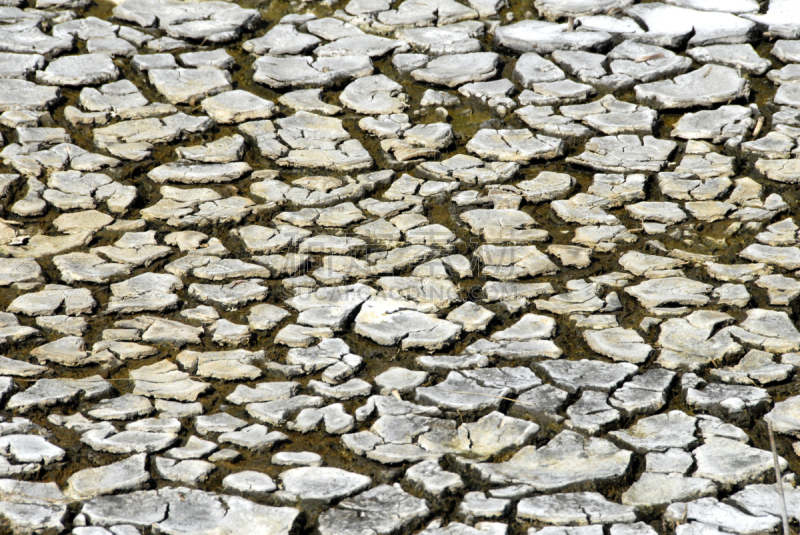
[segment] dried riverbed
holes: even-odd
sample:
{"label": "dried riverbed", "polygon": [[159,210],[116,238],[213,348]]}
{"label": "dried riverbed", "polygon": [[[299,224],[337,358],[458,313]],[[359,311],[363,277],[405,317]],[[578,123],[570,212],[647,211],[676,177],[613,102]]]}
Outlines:
{"label": "dried riverbed", "polygon": [[800,178],[800,8],[791,0],[633,2],[629,0],[443,0],[286,2],[10,0],[0,10],[0,355],[0,532],[88,535],[221,534],[628,535],[780,532],[782,510],[767,424],[772,421],[790,529],[799,529],[800,405],[795,374],[800,362],[798,193]]}

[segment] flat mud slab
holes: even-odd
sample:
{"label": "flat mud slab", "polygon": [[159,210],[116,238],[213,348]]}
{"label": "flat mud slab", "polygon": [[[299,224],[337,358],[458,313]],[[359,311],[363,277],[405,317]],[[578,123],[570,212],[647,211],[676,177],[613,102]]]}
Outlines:
{"label": "flat mud slab", "polygon": [[[119,0],[4,0],[0,23],[0,534],[133,535],[547,535],[758,534],[779,532],[782,508],[774,471],[778,465],[792,530],[800,523],[800,441],[800,328],[800,207],[800,4],[795,0],[326,0],[322,2]],[[778,459],[772,456],[767,422],[774,428]]]}

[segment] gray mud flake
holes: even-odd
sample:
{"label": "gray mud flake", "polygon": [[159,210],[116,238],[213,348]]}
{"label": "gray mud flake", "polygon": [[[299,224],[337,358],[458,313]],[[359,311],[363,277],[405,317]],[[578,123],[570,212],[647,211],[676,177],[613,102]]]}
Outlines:
{"label": "gray mud flake", "polygon": [[500,61],[498,54],[489,52],[476,52],[474,53],[450,55],[436,58],[428,62],[426,66],[412,71],[411,75],[415,80],[448,87],[456,87],[468,82],[478,82],[491,79],[497,74]]}
{"label": "gray mud flake", "polygon": [[617,100],[610,94],[597,101],[583,105],[563,106],[560,111],[564,116],[581,121],[588,126],[608,135],[632,134],[641,135],[648,135],[653,133],[654,126],[658,115],[655,111],[643,106],[638,106]]}
{"label": "gray mud flake", "polygon": [[130,372],[130,376],[134,381],[134,394],[162,399],[182,401],[195,401],[199,395],[208,390],[211,385],[189,379],[189,374],[179,371],[177,365],[167,361],[162,361],[157,363],[139,368]]}
{"label": "gray mud flake", "polygon": [[774,409],[765,416],[772,424],[776,432],[794,436],[800,436],[800,398],[793,396],[783,401],[776,403]]}
{"label": "gray mud flake", "polygon": [[401,28],[409,26],[429,26],[435,21],[440,25],[444,25],[478,18],[478,13],[474,10],[452,0],[440,0],[436,2],[428,0],[415,0],[401,3],[396,10],[389,10],[379,13],[377,17],[380,22],[390,27]]}
{"label": "gray mud flake", "polygon": [[559,50],[580,50],[595,51],[606,47],[612,38],[611,34],[601,31],[572,32],[568,31],[567,25],[535,20],[526,20],[517,23],[501,26],[495,31],[494,44],[497,48],[506,49],[519,53],[526,52],[536,52],[540,54],[547,54]]}
{"label": "gray mud flake", "polygon": [[565,391],[550,385],[543,385],[532,389],[523,393],[517,398],[517,402],[513,403],[509,411],[510,416],[526,416],[541,424],[556,423],[560,423],[565,419],[558,413],[565,405],[569,394]]}
{"label": "gray mud flake", "polygon": [[372,75],[373,67],[371,59],[367,55],[315,59],[307,56],[295,57],[277,57],[265,56],[257,60],[253,65],[255,72],[253,80],[274,89],[289,88],[318,87],[328,87],[340,84],[362,76]]}
{"label": "gray mud flake", "polygon": [[644,25],[649,30],[644,36],[650,43],[675,48],[688,40],[688,44],[694,46],[702,46],[720,44],[733,44],[747,42],[755,28],[752,22],[730,13],[703,11],[659,3],[651,5],[637,5],[627,8],[626,13]]}
{"label": "gray mud flake", "polygon": [[179,440],[177,434],[141,431],[124,431],[116,434],[111,427],[106,429],[96,429],[88,431],[82,435],[81,441],[97,451],[120,454],[141,453],[150,453],[165,450]]}
{"label": "gray mud flake", "polygon": [[134,55],[131,61],[131,65],[136,71],[144,73],[152,69],[164,69],[177,68],[178,66],[173,55],[169,54],[149,54],[145,55]]}
{"label": "gray mud flake", "polygon": [[706,139],[714,143],[721,143],[735,137],[742,136],[752,128],[755,123],[753,108],[736,105],[725,105],[713,110],[706,110],[685,114],[680,118],[671,132],[671,136],[689,140]]}
{"label": "gray mud flake", "polygon": [[706,497],[715,497],[718,491],[717,486],[709,479],[698,477],[688,477],[675,473],[658,473],[644,472],[640,477],[622,496],[622,503],[637,507],[660,507],[669,505],[676,502],[685,502]]}
{"label": "gray mud flake", "polygon": [[22,481],[14,479],[0,479],[0,515],[11,524],[12,532],[25,534],[34,533],[42,529],[51,529],[59,532],[63,531],[67,516],[67,507],[68,499],[61,491],[56,483],[42,483]]}
{"label": "gray mud flake", "polygon": [[727,383],[748,385],[754,383],[761,385],[765,385],[786,380],[793,371],[793,365],[786,363],[776,363],[774,354],[758,350],[751,350],[735,365],[709,371],[712,375]]}
{"label": "gray mud flake", "polygon": [[337,507],[326,510],[319,518],[319,530],[322,535],[360,535],[366,531],[376,533],[399,533],[427,517],[431,513],[426,502],[407,493],[399,486],[381,485],[344,500]]}
{"label": "gray mud flake", "polygon": [[731,45],[716,45],[692,48],[687,52],[692,58],[701,63],[710,63],[723,65],[736,68],[740,68],[745,72],[751,73],[757,75],[762,75],[771,68],[771,63],[767,60],[759,56],[750,44],[733,44]]}
{"label": "gray mud flake", "polygon": [[263,360],[264,356],[263,352],[252,352],[240,349],[241,350],[200,352],[187,350],[178,353],[176,359],[182,368],[200,377],[227,380],[241,380],[246,379],[253,380],[261,376],[261,369],[254,365],[255,361]]}
{"label": "gray mud flake", "polygon": [[773,0],[770,4],[765,14],[747,13],[744,17],[758,23],[761,26],[766,26],[771,33],[773,35],[787,39],[797,39],[800,35],[800,26],[795,22],[798,14],[798,6],[789,0]]}
{"label": "gray mud flake", "polygon": [[[756,170],[771,180],[782,183],[794,184],[798,182],[798,167],[797,160],[791,159],[767,159],[761,158],[756,163]],[[800,88],[800,83],[796,85]]]}
{"label": "gray mud flake", "polygon": [[622,363],[612,364],[590,360],[569,361],[563,360],[557,360],[548,362],[541,362],[534,365],[539,369],[557,386],[571,393],[576,393],[583,390],[592,390],[604,392],[608,392],[614,389],[625,380],[636,373],[638,367],[629,363]]}
{"label": "gray mud flake", "polygon": [[[782,512],[782,502],[778,487],[774,484],[757,484],[749,485],[730,497],[730,503],[749,514],[756,516],[770,516],[780,517]],[[784,491],[787,512],[790,519],[797,518],[798,510],[796,505],[799,497],[796,490],[785,486]]]}
{"label": "gray mud flake", "polygon": [[237,431],[234,431],[221,434],[218,438],[219,443],[228,443],[248,449],[256,451],[261,451],[269,448],[278,443],[284,442],[288,440],[288,436],[280,432],[275,431],[269,432],[266,426],[259,424],[254,424]]}
{"label": "gray mud flake", "polygon": [[375,377],[375,382],[381,390],[381,395],[389,395],[395,390],[401,393],[411,392],[426,381],[428,377],[428,373],[423,371],[414,371],[398,367],[393,367]]}
{"label": "gray mud flake", "polygon": [[773,264],[785,269],[797,269],[800,265],[800,248],[796,247],[789,247],[773,246],[758,244],[750,244],[738,254],[740,256],[750,261],[768,264]]}
{"label": "gray mud flake", "polygon": [[632,506],[613,503],[609,501],[599,493],[593,492],[580,492],[576,493],[561,493],[522,499],[517,508],[517,518],[554,525],[582,525],[616,523],[629,523],[635,521],[637,517]]}
{"label": "gray mud flake", "polygon": [[97,355],[86,351],[85,343],[82,337],[78,336],[66,336],[56,340],[37,347],[29,353],[36,360],[41,363],[47,362],[59,364],[68,367],[79,367],[99,363],[108,359],[101,355]]}
{"label": "gray mud flake", "polygon": [[272,479],[266,474],[260,472],[247,470],[230,474],[223,479],[222,484],[225,489],[229,491],[234,491],[245,495],[260,496],[264,496],[269,494],[276,490],[277,486]]}
{"label": "gray mud flake", "polygon": [[327,503],[335,499],[345,498],[364,490],[371,484],[371,479],[366,476],[336,468],[328,467],[303,467],[287,470],[279,475],[283,492],[293,495],[298,499]]}
{"label": "gray mud flake", "polygon": [[439,349],[453,342],[461,333],[462,327],[452,322],[434,317],[419,310],[420,306],[405,300],[383,299],[370,298],[362,307],[355,320],[355,331],[382,345],[393,345],[399,342],[403,348],[423,347],[429,349]]}
{"label": "gray mud flake", "polygon": [[668,0],[668,4],[704,11],[717,12],[724,12],[736,14],[745,14],[758,12],[757,2],[754,0],[745,0],[723,1],[717,0],[709,2],[701,0]]}
{"label": "gray mud flake", "polygon": [[540,340],[552,338],[556,330],[556,321],[550,317],[530,313],[524,315],[513,325],[506,329],[495,332],[491,337],[492,340],[500,342],[509,341],[523,341]]}
{"label": "gray mud flake", "polygon": [[406,106],[402,99],[404,95],[402,86],[383,75],[374,75],[360,78],[350,83],[342,92],[339,97],[340,101],[347,107],[359,113],[375,115],[401,113]]}
{"label": "gray mud flake", "polygon": [[37,27],[21,27],[14,24],[7,24],[8,29],[0,30],[0,50],[8,52],[49,55],[56,55],[71,50],[75,44],[72,35],[66,34],[48,35],[44,33]]}
{"label": "gray mud flake", "polygon": [[185,159],[207,163],[230,163],[240,160],[243,155],[245,148],[245,139],[236,133],[235,135],[221,138],[207,144],[187,147],[180,147],[176,149],[176,153],[181,159]]}
{"label": "gray mud flake", "polygon": [[397,70],[399,72],[403,74],[407,74],[417,69],[422,68],[427,64],[430,59],[429,55],[423,54],[404,53],[395,55],[392,60],[392,64]]}
{"label": "gray mud flake", "polygon": [[274,103],[243,90],[232,90],[202,100],[201,107],[217,124],[235,124],[250,120],[269,119],[276,110]]}
{"label": "gray mud flake", "polygon": [[34,463],[38,464],[47,465],[64,459],[65,454],[64,450],[50,443],[43,436],[28,434],[6,434],[0,438],[0,450],[9,461],[20,464]]}
{"label": "gray mud flake", "polygon": [[228,433],[236,431],[246,426],[247,422],[223,412],[219,412],[211,415],[200,415],[195,418],[195,427],[198,433],[202,435],[206,435],[210,433]]}
{"label": "gray mud flake", "polygon": [[673,275],[682,274],[682,270],[676,269],[686,265],[685,261],[673,258],[645,254],[635,251],[629,251],[620,257],[618,261],[621,266],[628,271],[637,276],[642,276],[646,278],[661,278]]}
{"label": "gray mud flake", "polygon": [[590,435],[596,435],[613,424],[619,421],[621,417],[620,412],[608,404],[608,397],[606,393],[585,390],[577,401],[565,411],[569,419],[565,423],[565,427]]}
{"label": "gray mud flake", "polygon": [[67,481],[66,496],[84,499],[106,494],[112,494],[124,491],[140,490],[150,481],[150,475],[146,469],[147,454],[140,453],[123,460],[100,467],[84,469],[73,474]]}
{"label": "gray mud flake", "polygon": [[151,170],[147,176],[157,184],[171,183],[186,184],[226,183],[238,180],[251,171],[249,164],[243,162],[223,163],[198,163],[184,160],[166,163]]}
{"label": "gray mud flake", "polygon": [[[607,56],[611,60],[609,67],[614,75],[630,78],[639,82],[649,82],[685,73],[691,67],[691,59],[678,55],[664,48],[640,42],[633,39],[625,41],[613,49]],[[637,36],[638,40],[642,36]]]}
{"label": "gray mud flake", "polygon": [[646,467],[645,472],[650,473],[673,474],[685,475],[693,468],[694,460],[692,455],[688,452],[674,447],[663,452],[651,452],[647,454],[645,459]]}
{"label": "gray mud flake", "polygon": [[109,301],[107,311],[113,313],[132,313],[146,311],[162,311],[176,307],[179,302],[178,296],[172,292],[183,288],[183,284],[177,277],[167,274],[145,273],[122,282],[111,285],[112,296]]}
{"label": "gray mud flake", "polygon": [[332,17],[327,17],[308,21],[306,25],[309,33],[325,40],[332,41],[344,37],[350,37],[364,34],[364,32],[351,24]]}
{"label": "gray mud flake", "polygon": [[120,72],[108,55],[96,53],[73,56],[64,56],[52,61],[45,70],[36,72],[36,78],[39,83],[60,86],[76,86],[95,85],[116,80]]}
{"label": "gray mud flake", "polygon": [[737,73],[735,69],[717,65],[707,65],[701,68],[670,80],[641,84],[635,87],[637,100],[657,110],[688,108],[698,106],[709,107],[719,103],[728,102],[741,98],[746,98],[750,92],[749,83]]}
{"label": "gray mud flake", "polygon": [[643,221],[650,221],[665,224],[677,224],[687,219],[687,215],[681,209],[677,203],[665,202],[649,202],[645,201],[625,206],[631,217]]}
{"label": "gray mud flake", "polygon": [[526,129],[506,130],[480,129],[467,144],[467,150],[487,160],[513,162],[526,164],[535,159],[551,159],[561,156],[564,151],[564,143],[559,139],[541,135],[535,136]]}
{"label": "gray mud flake", "polygon": [[[617,217],[606,212],[604,208],[608,206],[608,201],[600,196],[583,193],[578,193],[569,199],[552,201],[551,207],[556,214],[562,219],[568,222],[586,225],[596,224],[608,226],[613,225],[610,229],[617,229],[619,221]],[[580,229],[576,234],[575,243],[584,243],[589,240],[580,240]]]}
{"label": "gray mud flake", "polygon": [[446,318],[449,321],[461,325],[466,332],[484,331],[495,316],[494,313],[472,302],[467,302],[450,312]]}
{"label": "gray mud flake", "polygon": [[280,127],[278,135],[290,148],[286,156],[277,160],[277,164],[288,167],[296,167],[327,168],[331,170],[350,171],[371,167],[373,159],[358,140],[350,139],[349,133],[343,128],[341,120],[301,111],[291,117],[276,120]]}
{"label": "gray mud flake", "polygon": [[416,389],[416,400],[424,404],[433,405],[445,409],[462,411],[468,413],[477,412],[491,408],[496,409],[500,406],[503,397],[508,397],[512,389],[500,386],[485,386],[474,379],[465,376],[458,372],[450,372],[446,380],[432,387],[420,387]]}
{"label": "gray mud flake", "polygon": [[697,444],[695,436],[696,424],[696,418],[677,410],[667,413],[640,419],[637,423],[628,429],[620,431],[614,431],[609,434],[618,442],[638,452],[663,452],[672,448],[687,449]]}
{"label": "gray mud flake", "polygon": [[13,284],[31,282],[36,282],[42,280],[42,273],[41,268],[36,260],[32,258],[2,258],[0,261],[0,286],[9,286]]}
{"label": "gray mud flake", "polygon": [[537,203],[558,199],[566,195],[575,186],[575,179],[566,173],[556,173],[547,171],[543,171],[534,178],[522,181],[516,184],[516,187],[520,189],[528,202]]}
{"label": "gray mud flake", "polygon": [[45,111],[60,98],[60,88],[43,85],[38,85],[24,80],[8,79],[0,79],[0,111],[4,112],[9,111],[27,110],[34,111]]}
{"label": "gray mud flake", "polygon": [[288,466],[322,466],[322,457],[316,453],[310,452],[279,452],[272,456],[271,460],[272,464]]}
{"label": "gray mud flake", "polygon": [[523,88],[531,89],[534,83],[552,82],[565,79],[565,73],[551,62],[543,58],[534,52],[528,52],[521,55],[517,61],[512,75],[512,79],[520,83]]}
{"label": "gray mud flake", "polygon": [[785,63],[795,63],[800,62],[800,43],[796,40],[791,40],[781,39],[776,41],[770,53]]}
{"label": "gray mud flake", "polygon": [[297,55],[309,52],[315,48],[321,41],[317,37],[304,33],[299,32],[294,24],[277,24],[261,37],[245,41],[241,47],[246,51],[261,56],[266,54],[270,54],[274,56],[293,55]]}
{"label": "gray mud flake", "polygon": [[600,285],[596,283],[588,283],[582,280],[576,280],[567,285],[568,292],[555,295],[546,300],[542,299],[537,299],[534,303],[538,309],[548,311],[559,315],[579,313],[594,313],[605,307],[606,303],[599,296],[602,292]]}
{"label": "gray mud flake", "polygon": [[216,50],[182,53],[179,57],[182,64],[187,67],[200,68],[216,68],[225,70],[229,70],[235,65],[235,61],[233,57],[229,55],[225,49],[216,49]]}
{"label": "gray mud flake", "polygon": [[675,378],[674,372],[658,368],[654,368],[632,378],[615,391],[609,401],[611,405],[628,414],[650,414],[656,412],[666,405],[670,388]]}
{"label": "gray mud flake", "polygon": [[137,48],[124,39],[116,37],[96,37],[88,40],[86,44],[86,50],[91,54],[99,53],[108,55],[112,57],[130,57],[136,54]]}
{"label": "gray mud flake", "polygon": [[440,497],[450,494],[463,488],[464,484],[460,476],[457,474],[443,470],[435,460],[427,460],[419,463],[408,469],[405,476],[406,480],[413,484],[418,486],[427,494]]}
{"label": "gray mud flake", "polygon": [[187,6],[179,2],[168,0],[127,0],[114,8],[113,13],[117,19],[132,22],[144,27],[157,26],[172,38],[200,40],[213,43],[231,41],[239,37],[244,29],[253,29],[260,18],[259,11],[252,9],[244,9],[236,5],[223,2],[212,2],[199,8]]}
{"label": "gray mud flake", "polygon": [[591,129],[577,123],[571,119],[555,114],[552,107],[548,106],[537,107],[533,106],[527,106],[515,111],[515,114],[527,125],[531,128],[542,132],[549,135],[568,138],[581,138],[588,137],[592,133]]}
{"label": "gray mud flake", "polygon": [[225,71],[218,69],[192,69],[179,68],[175,69],[154,69],[148,71],[149,80],[164,97],[172,104],[193,104],[205,98],[232,89],[229,78],[229,74]]}
{"label": "gray mud flake", "polygon": [[10,377],[35,377],[47,373],[48,369],[47,367],[28,363],[23,361],[7,358],[9,357],[0,356],[0,375]]}
{"label": "gray mud flake", "polygon": [[590,85],[578,83],[571,80],[566,79],[554,82],[545,82],[533,84],[532,91],[528,90],[523,91],[519,96],[520,103],[524,105],[543,105],[570,104],[584,101],[591,96],[595,94],[595,89]]}
{"label": "gray mud flake", "polygon": [[665,526],[671,526],[688,521],[692,524],[705,526],[704,531],[698,531],[695,533],[721,533],[730,532],[745,535],[753,535],[773,531],[780,523],[780,516],[765,515],[753,516],[741,511],[735,507],[719,501],[715,498],[707,497],[691,501],[687,503],[675,503],[666,508],[663,519]]}
{"label": "gray mud flake", "polygon": [[588,2],[584,0],[536,0],[534,4],[540,14],[549,20],[558,20],[564,17],[573,17],[594,15],[598,15],[624,9],[633,4],[632,0],[596,0]]}
{"label": "gray mud flake", "polygon": [[309,408],[320,408],[323,404],[323,397],[301,395],[285,399],[256,403],[251,403],[247,405],[247,410],[250,415],[257,420],[277,425],[286,422],[290,415],[298,413],[304,409]]}
{"label": "gray mud flake", "polygon": [[661,170],[665,165],[677,146],[675,142],[655,138],[651,136],[640,137],[633,135],[618,135],[591,139],[586,145],[583,153],[577,156],[567,158],[568,162],[589,167],[601,171],[613,173],[648,172],[656,172]]}
{"label": "gray mud flake", "polygon": [[629,362],[638,364],[644,363],[652,352],[652,347],[644,343],[644,339],[631,329],[617,328],[601,330],[585,330],[583,336],[592,350],[613,360]]}
{"label": "gray mud flake", "polygon": [[372,58],[377,58],[384,56],[390,52],[395,51],[402,53],[408,50],[408,45],[403,41],[367,34],[342,37],[329,43],[316,48],[314,52],[315,56],[322,58],[334,58],[352,56],[359,56],[363,55]]}
{"label": "gray mud flake", "polygon": [[21,413],[37,406],[43,408],[54,405],[68,403],[76,399],[81,392],[80,388],[65,383],[55,379],[40,379],[25,391],[14,394],[8,402],[5,408],[19,410]]}
{"label": "gray mud flake", "polygon": [[128,420],[149,415],[153,410],[152,405],[148,399],[144,397],[130,394],[125,394],[119,397],[100,401],[95,407],[86,413],[93,418],[100,420]]}
{"label": "gray mud flake", "polygon": [[248,279],[250,280],[236,281],[223,285],[193,283],[189,288],[189,293],[200,301],[205,303],[209,303],[223,307],[224,309],[231,310],[241,307],[252,301],[260,301],[266,299],[269,294],[269,288],[261,285],[262,279]]}
{"label": "gray mud flake", "polygon": [[434,56],[479,52],[481,48],[480,41],[474,37],[481,36],[481,31],[472,31],[465,25],[449,25],[444,27],[410,28],[400,31],[397,36],[406,42],[416,51]]}
{"label": "gray mud flake", "polygon": [[723,313],[711,311],[696,311],[683,318],[672,318],[662,324],[658,342],[662,349],[657,362],[664,368],[697,370],[713,362],[721,362],[725,357],[739,352],[742,348],[734,339],[729,330],[716,328],[719,324],[724,325],[732,321],[732,317]]}
{"label": "gray mud flake", "polygon": [[[712,480],[725,489],[735,488],[751,483],[757,483],[766,479],[774,468],[773,459],[770,452],[752,447],[735,440],[715,437],[711,439],[706,439],[705,444],[694,450],[693,454],[696,462],[695,477],[702,477]],[[788,468],[788,462],[779,456],[778,461],[781,470]]]}
{"label": "gray mud flake", "polygon": [[166,488],[112,496],[102,496],[84,502],[82,511],[93,525],[117,526],[126,524],[143,528],[154,525],[165,533],[178,533],[199,520],[204,529],[234,532],[248,531],[256,535],[288,535],[293,528],[299,511],[295,508],[262,506],[240,497],[220,495],[186,488]]}
{"label": "gray mud flake", "polygon": [[218,448],[216,444],[210,441],[206,441],[198,438],[192,434],[189,438],[184,446],[173,448],[167,451],[165,456],[171,459],[176,459],[180,460],[187,459],[199,459],[205,457],[214,452]]}
{"label": "gray mud flake", "polygon": [[617,480],[627,472],[630,462],[631,452],[619,449],[611,443],[603,439],[585,437],[570,431],[563,431],[538,450],[535,446],[526,446],[507,461],[499,463],[480,463],[473,466],[483,478],[497,484],[528,485],[539,492],[556,491],[564,488],[596,484],[597,482]]}
{"label": "gray mud flake", "polygon": [[322,101],[322,89],[300,89],[284,94],[279,98],[279,102],[293,109],[324,115],[334,115],[341,112],[342,108]]}
{"label": "gray mud flake", "polygon": [[708,295],[713,288],[711,285],[683,277],[671,277],[664,279],[652,279],[644,281],[638,285],[625,287],[624,291],[638,299],[641,304],[648,308],[660,307],[667,304],[697,306],[703,306],[710,301]]}
{"label": "gray mud flake", "polygon": [[212,471],[216,469],[215,465],[207,461],[193,459],[180,461],[163,457],[156,457],[155,462],[156,470],[160,477],[166,480],[191,485],[195,485],[206,480]]}
{"label": "gray mud flake", "polygon": [[[351,431],[355,422],[354,418],[347,413],[341,403],[337,403],[321,408],[305,408],[299,412],[294,422],[289,422],[286,428],[303,433],[319,429],[324,426],[325,433],[336,435],[343,434]],[[347,396],[341,396],[341,399],[351,399]],[[324,383],[317,382],[319,385]]]}

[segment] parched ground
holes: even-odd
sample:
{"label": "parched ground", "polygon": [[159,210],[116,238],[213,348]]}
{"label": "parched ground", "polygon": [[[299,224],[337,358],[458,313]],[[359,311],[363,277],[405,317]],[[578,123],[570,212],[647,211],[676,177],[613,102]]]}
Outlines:
{"label": "parched ground", "polygon": [[794,533],[799,520],[800,397],[794,371],[800,365],[798,188],[800,165],[800,5],[797,0],[533,0],[327,0],[312,3],[151,0],[5,0],[0,16],[0,533],[99,535],[535,535],[763,534],[781,532],[783,510]]}

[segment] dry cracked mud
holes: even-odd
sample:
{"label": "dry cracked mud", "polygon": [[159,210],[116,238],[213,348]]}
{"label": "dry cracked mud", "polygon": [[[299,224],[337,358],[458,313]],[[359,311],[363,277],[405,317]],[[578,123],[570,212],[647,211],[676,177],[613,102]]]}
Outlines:
{"label": "dry cracked mud", "polygon": [[[800,520],[800,395],[795,375],[800,362],[800,228],[797,224],[800,170],[800,6],[796,0],[462,0],[185,1],[163,0],[3,0],[0,13],[0,532],[17,534],[132,535],[682,535],[779,533],[783,509],[776,465],[793,534]],[[768,426],[774,428],[777,461],[771,451]]]}

